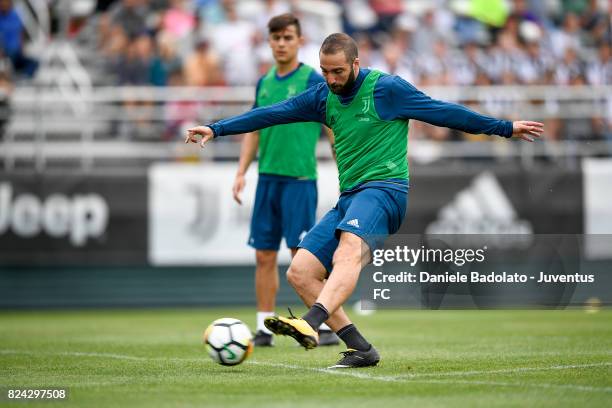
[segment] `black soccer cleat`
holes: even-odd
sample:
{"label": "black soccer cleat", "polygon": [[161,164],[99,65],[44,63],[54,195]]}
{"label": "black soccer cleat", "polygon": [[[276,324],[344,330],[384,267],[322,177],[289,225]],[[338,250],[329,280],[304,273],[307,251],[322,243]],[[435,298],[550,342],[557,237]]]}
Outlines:
{"label": "black soccer cleat", "polygon": [[340,339],[339,338],[333,331],[329,330],[319,330],[318,335],[319,333],[319,346],[334,346],[339,344],[340,343]]}
{"label": "black soccer cleat", "polygon": [[273,336],[270,334],[268,334],[261,330],[258,330],[255,334],[253,338],[253,342],[254,346],[259,347],[270,347],[274,346]]}
{"label": "black soccer cleat", "polygon": [[361,351],[353,349],[347,349],[347,351],[341,352],[343,356],[335,365],[328,367],[329,369],[352,368],[356,368],[376,366],[380,360],[380,356],[375,348],[372,345],[368,351]]}

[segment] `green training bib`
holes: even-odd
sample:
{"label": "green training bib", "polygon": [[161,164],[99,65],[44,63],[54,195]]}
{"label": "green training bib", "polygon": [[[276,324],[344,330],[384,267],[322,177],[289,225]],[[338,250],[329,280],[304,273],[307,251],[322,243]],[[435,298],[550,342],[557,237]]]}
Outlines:
{"label": "green training bib", "polygon": [[[259,147],[259,173],[271,174],[311,179],[317,179],[316,164],[316,145],[321,132],[321,124],[314,122],[303,122],[275,126],[260,130]],[[310,66],[302,64],[293,74],[286,78],[276,78],[276,67],[271,68],[261,81],[257,96],[257,106],[268,106],[285,100],[306,90],[309,78],[313,70]]]}
{"label": "green training bib", "polygon": [[340,190],[344,191],[366,181],[382,180],[395,178],[400,179],[408,179],[407,147],[408,120],[401,120],[385,121],[380,118],[375,108],[373,92],[381,72],[372,70],[366,77],[353,100],[347,105],[343,105],[335,94],[330,91],[327,98],[326,111],[326,123],[333,131],[335,135],[335,144],[339,176]]}

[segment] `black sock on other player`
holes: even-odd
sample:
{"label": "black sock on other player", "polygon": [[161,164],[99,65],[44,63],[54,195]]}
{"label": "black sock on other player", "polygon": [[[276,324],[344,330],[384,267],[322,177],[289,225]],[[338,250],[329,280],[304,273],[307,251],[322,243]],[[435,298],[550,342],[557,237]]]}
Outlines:
{"label": "black sock on other player", "polygon": [[361,351],[367,351],[371,349],[371,345],[361,334],[358,330],[352,323],[340,329],[337,333],[336,333],[349,349],[353,349]]}

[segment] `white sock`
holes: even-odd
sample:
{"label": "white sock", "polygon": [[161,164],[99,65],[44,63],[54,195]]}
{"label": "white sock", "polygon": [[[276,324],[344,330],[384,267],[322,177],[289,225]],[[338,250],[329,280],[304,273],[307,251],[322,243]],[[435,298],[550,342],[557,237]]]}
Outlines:
{"label": "white sock", "polygon": [[262,331],[267,334],[272,334],[272,332],[265,327],[264,323],[264,319],[267,317],[273,316],[276,314],[273,312],[262,312],[258,311],[257,314],[257,331],[261,330]]}
{"label": "white sock", "polygon": [[323,323],[319,328],[319,330],[328,331],[332,331],[333,333],[333,330],[325,323]]}

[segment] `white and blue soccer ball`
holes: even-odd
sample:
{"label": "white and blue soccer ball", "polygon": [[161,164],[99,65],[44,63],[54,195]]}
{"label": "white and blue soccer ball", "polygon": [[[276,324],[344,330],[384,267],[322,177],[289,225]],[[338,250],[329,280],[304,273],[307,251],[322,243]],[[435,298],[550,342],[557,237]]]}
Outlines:
{"label": "white and blue soccer ball", "polygon": [[203,339],[205,345],[208,353],[213,360],[221,365],[230,366],[236,365],[241,363],[253,352],[253,342],[251,332],[247,325],[238,319],[228,318],[221,318],[212,322],[204,332]]}

